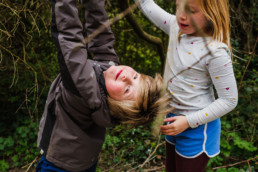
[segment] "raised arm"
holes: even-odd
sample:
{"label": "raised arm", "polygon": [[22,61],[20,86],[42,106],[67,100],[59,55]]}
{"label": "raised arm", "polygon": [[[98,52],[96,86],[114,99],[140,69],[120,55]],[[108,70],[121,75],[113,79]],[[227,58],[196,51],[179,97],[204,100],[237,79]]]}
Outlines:
{"label": "raised arm", "polygon": [[[115,39],[110,27],[108,25],[105,29],[88,43],[88,50],[93,53],[94,53],[94,60],[103,61],[112,61],[116,63],[117,64],[119,64],[119,60],[115,51],[113,45]],[[85,24],[85,28],[87,32],[88,37],[89,36],[95,31],[98,29],[108,21],[108,17],[107,13],[105,9],[105,1],[103,0],[82,0],[82,4],[85,10],[84,11],[84,16],[86,21]]]}
{"label": "raised arm", "polygon": [[[106,99],[103,97],[100,98],[100,94],[98,84],[99,86],[91,61],[87,59],[87,53],[86,46],[82,43],[84,40],[83,31],[83,27],[78,15],[77,0],[52,0],[52,33],[58,52],[58,59],[60,66],[61,72],[62,82],[66,90],[68,90],[74,95],[66,93],[68,92],[64,90],[64,95],[69,98],[75,95],[79,97],[78,101],[82,101],[87,108],[92,110],[91,116],[93,121],[98,125],[104,127],[108,127],[114,125],[111,120],[107,106],[104,101],[102,103],[101,98]],[[117,60],[114,52],[112,51],[108,52],[108,48],[113,48],[112,44],[107,44],[110,45],[105,48],[105,46],[96,46],[100,44],[96,44],[103,42],[96,39],[93,44],[93,47],[100,51],[99,49],[103,50],[103,54],[101,58],[108,57],[111,59]],[[109,33],[107,37],[99,36],[99,39],[107,40],[107,42],[113,43],[113,34]],[[79,120],[81,119],[80,115],[72,113],[70,115]],[[106,57],[104,53],[109,54]],[[94,23],[98,23],[96,20]],[[94,1],[96,0],[89,0]]]}
{"label": "raised arm", "polygon": [[140,8],[141,10],[148,19],[158,27],[163,30],[166,34],[169,34],[170,32],[171,23],[175,20],[175,16],[170,14],[157,5],[153,0],[134,0],[135,2],[139,2]]}
{"label": "raised arm", "polygon": [[83,32],[82,34],[83,28],[81,22],[79,18],[76,0],[52,0],[52,22],[51,26],[52,30],[52,35],[58,51],[58,59],[60,67],[60,70],[64,87],[71,92],[76,95],[83,98],[90,97],[94,96],[94,87],[98,84],[92,67],[87,60],[87,55],[86,46],[81,43],[84,39]]}

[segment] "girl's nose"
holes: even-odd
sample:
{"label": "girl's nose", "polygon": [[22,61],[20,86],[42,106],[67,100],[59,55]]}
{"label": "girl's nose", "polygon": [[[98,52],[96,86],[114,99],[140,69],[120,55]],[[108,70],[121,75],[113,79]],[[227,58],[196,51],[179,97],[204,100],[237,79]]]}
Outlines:
{"label": "girl's nose", "polygon": [[177,10],[177,15],[180,19],[184,20],[188,17],[187,16],[185,9],[185,6],[182,4],[181,3]]}
{"label": "girl's nose", "polygon": [[179,14],[180,19],[185,20],[187,19],[187,16],[185,11],[183,9]]}

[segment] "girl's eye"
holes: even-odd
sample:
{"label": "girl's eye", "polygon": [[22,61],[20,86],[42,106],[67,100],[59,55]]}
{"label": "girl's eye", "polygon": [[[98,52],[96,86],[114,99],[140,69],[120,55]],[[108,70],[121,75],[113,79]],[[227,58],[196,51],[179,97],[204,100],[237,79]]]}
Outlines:
{"label": "girl's eye", "polygon": [[136,74],[133,79],[137,79],[138,78],[138,74]]}
{"label": "girl's eye", "polygon": [[198,12],[198,9],[196,8],[189,8],[189,11],[194,14],[194,13]]}
{"label": "girl's eye", "polygon": [[190,11],[193,15],[196,11],[194,10],[190,10]]}
{"label": "girl's eye", "polygon": [[181,6],[180,5],[176,5],[176,11],[177,11],[181,10]]}

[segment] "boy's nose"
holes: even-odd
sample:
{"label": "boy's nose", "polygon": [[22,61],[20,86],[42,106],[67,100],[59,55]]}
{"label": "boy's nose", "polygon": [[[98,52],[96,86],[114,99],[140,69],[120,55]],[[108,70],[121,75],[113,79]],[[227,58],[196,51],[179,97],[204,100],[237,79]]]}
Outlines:
{"label": "boy's nose", "polygon": [[124,81],[128,79],[127,75],[125,73],[122,77],[123,82]]}
{"label": "boy's nose", "polygon": [[125,73],[122,77],[122,81],[127,82],[131,82],[131,81],[130,77],[126,74]]}

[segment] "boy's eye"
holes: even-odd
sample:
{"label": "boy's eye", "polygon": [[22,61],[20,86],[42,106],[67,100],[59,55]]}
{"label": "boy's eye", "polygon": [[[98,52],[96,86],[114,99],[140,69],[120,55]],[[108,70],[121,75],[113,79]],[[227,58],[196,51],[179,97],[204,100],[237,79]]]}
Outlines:
{"label": "boy's eye", "polygon": [[128,86],[125,91],[126,94],[129,90],[131,88]]}
{"label": "boy's eye", "polygon": [[138,78],[138,74],[136,74],[133,79],[137,79]]}

